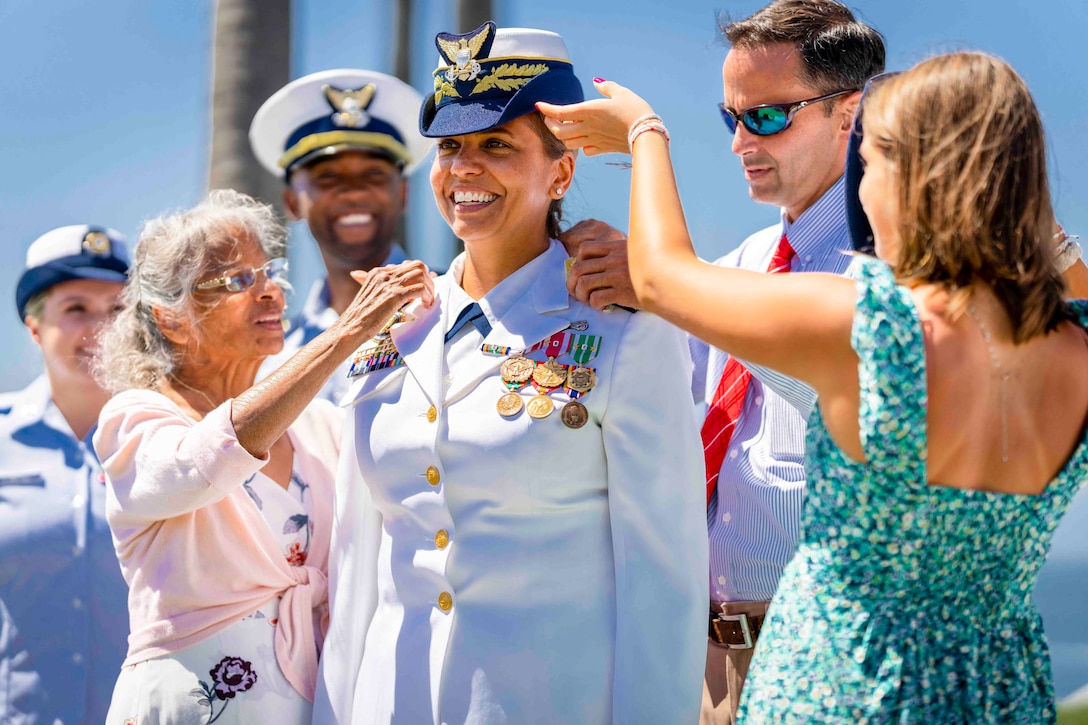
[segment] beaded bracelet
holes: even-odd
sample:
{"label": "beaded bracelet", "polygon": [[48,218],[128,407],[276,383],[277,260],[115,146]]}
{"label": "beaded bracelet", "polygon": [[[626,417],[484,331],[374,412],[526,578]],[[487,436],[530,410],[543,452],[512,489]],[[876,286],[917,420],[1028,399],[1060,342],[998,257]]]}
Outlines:
{"label": "beaded bracelet", "polygon": [[633,148],[633,144],[636,138],[643,133],[649,131],[654,131],[662,134],[665,138],[666,142],[670,142],[670,136],[661,118],[655,114],[648,114],[638,119],[632,125],[628,137],[628,142],[629,148]]}
{"label": "beaded bracelet", "polygon": [[630,130],[645,122],[652,121],[662,122],[662,119],[656,114],[651,112],[638,118],[630,124]]}

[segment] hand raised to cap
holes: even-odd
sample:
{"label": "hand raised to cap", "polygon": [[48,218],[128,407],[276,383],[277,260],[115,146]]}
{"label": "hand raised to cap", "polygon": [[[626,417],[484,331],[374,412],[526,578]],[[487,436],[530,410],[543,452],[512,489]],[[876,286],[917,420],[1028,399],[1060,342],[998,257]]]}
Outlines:
{"label": "hand raised to cap", "polygon": [[633,124],[639,119],[653,113],[649,104],[635,93],[617,83],[595,79],[594,85],[605,98],[562,106],[539,102],[535,107],[545,116],[545,122],[551,132],[571,149],[581,149],[588,156],[610,153],[630,153],[628,135]]}
{"label": "hand raised to cap", "polygon": [[638,309],[638,302],[630,278],[627,256],[627,240],[622,232],[601,221],[591,219],[582,221],[560,236],[560,240],[574,261],[567,278],[568,291],[578,300],[596,309],[603,309],[610,305],[618,305],[633,309]]}

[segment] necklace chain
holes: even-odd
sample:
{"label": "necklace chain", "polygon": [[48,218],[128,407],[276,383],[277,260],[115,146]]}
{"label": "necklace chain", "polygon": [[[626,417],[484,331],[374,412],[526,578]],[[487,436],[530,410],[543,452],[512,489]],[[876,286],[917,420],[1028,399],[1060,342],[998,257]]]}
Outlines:
{"label": "necklace chain", "polygon": [[992,366],[999,377],[1000,383],[1000,409],[1002,462],[1008,464],[1008,430],[1007,407],[1007,382],[1011,375],[1010,371],[1004,369],[994,347],[991,333],[974,306],[973,302],[969,302],[967,306],[968,311],[979,329],[985,342]]}
{"label": "necklace chain", "polygon": [[208,403],[210,407],[210,410],[215,409],[217,406],[205,392],[191,386],[180,379],[177,375],[170,373],[169,376],[171,379],[187,389],[202,396]]}

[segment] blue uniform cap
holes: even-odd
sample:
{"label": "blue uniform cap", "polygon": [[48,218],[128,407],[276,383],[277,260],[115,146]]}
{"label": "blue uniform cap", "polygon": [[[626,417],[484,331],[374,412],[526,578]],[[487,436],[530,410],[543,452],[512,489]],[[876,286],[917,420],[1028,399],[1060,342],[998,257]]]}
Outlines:
{"label": "blue uniform cap", "polygon": [[124,283],[130,263],[126,240],[120,233],[110,228],[90,225],[72,225],[54,229],[35,240],[27,250],[26,267],[17,284],[16,303],[20,319],[25,319],[27,302],[37,294],[59,283],[80,279],[98,280]]}
{"label": "blue uniform cap", "polygon": [[423,104],[419,117],[420,131],[426,137],[440,137],[467,134],[495,128],[534,111],[537,101],[564,105],[584,101],[583,89],[573,70],[564,42],[558,34],[541,30],[517,28],[497,29],[494,23],[489,21],[472,32],[461,35],[439,33],[435,41],[440,53],[439,65],[433,74],[435,91]]}

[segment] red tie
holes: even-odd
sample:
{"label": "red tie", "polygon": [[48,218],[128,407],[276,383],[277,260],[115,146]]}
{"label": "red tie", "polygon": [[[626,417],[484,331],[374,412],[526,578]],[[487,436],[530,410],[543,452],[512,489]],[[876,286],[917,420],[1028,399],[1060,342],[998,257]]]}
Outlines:
{"label": "red tie", "polygon": [[[707,506],[712,501],[725,455],[742,409],[752,374],[733,357],[729,357],[724,367],[720,381],[716,389],[701,431],[706,466]],[[795,252],[784,233],[767,270],[768,274],[789,272]]]}

